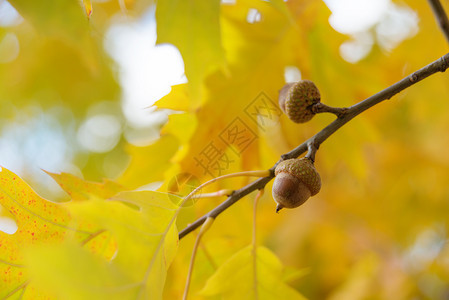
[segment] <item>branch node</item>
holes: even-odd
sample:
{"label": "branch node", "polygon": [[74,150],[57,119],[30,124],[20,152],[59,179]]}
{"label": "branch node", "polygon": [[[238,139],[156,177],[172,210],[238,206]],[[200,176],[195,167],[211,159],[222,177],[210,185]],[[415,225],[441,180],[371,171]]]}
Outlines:
{"label": "branch node", "polygon": [[339,108],[341,109],[340,113],[337,114],[338,119],[339,118],[342,118],[348,113],[349,109],[350,108],[344,107],[343,108]]}
{"label": "branch node", "polygon": [[410,75],[409,79],[411,83],[414,83],[418,81],[418,76],[414,73],[411,75]]}
{"label": "branch node", "polygon": [[311,160],[313,164],[315,161],[315,156],[317,151],[319,147],[319,145],[316,145],[314,140],[312,140],[307,143],[308,152],[305,157]]}

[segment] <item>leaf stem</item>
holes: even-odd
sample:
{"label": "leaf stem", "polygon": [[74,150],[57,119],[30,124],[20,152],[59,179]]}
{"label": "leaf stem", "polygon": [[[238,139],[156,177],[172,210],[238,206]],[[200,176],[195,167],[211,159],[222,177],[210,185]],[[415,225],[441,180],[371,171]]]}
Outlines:
{"label": "leaf stem", "polygon": [[196,188],[189,194],[185,197],[183,199],[179,206],[181,207],[199,191],[203,188],[211,184],[220,180],[235,177],[240,177],[244,176],[253,177],[264,177],[269,175],[271,173],[267,170],[259,170],[255,171],[246,171],[233,173],[220,176],[212,179],[202,184]]}
{"label": "leaf stem", "polygon": [[258,203],[260,199],[263,196],[264,192],[264,188],[260,189],[256,196],[254,201],[253,212],[253,225],[252,240],[252,244],[253,266],[253,287],[255,295],[255,299],[257,300],[258,298],[258,292],[257,285],[258,287],[257,268],[257,230],[256,232],[257,226],[257,209]]}
{"label": "leaf stem", "polygon": [[205,222],[204,222],[196,239],[195,242],[192,252],[192,254],[190,262],[189,269],[186,281],[186,283],[183,296],[183,300],[187,300],[190,284],[193,271],[196,254],[198,250],[199,244],[204,233],[208,231],[212,225],[214,221],[214,218],[210,217],[208,217]]}
{"label": "leaf stem", "polygon": [[206,198],[218,197],[225,196],[230,196],[235,191],[231,189],[223,189],[218,191],[210,193],[204,193],[192,196],[193,199]]}

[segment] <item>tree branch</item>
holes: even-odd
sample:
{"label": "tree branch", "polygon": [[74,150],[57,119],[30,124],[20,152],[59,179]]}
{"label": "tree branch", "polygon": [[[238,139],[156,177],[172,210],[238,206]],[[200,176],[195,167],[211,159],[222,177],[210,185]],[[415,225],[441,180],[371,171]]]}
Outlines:
{"label": "tree branch", "polygon": [[281,158],[270,170],[270,176],[261,178],[236,191],[222,203],[194,222],[189,225],[179,233],[179,239],[181,239],[189,233],[204,223],[208,217],[215,218],[224,211],[240,199],[253,191],[262,189],[274,176],[275,167],[283,160],[297,157],[308,150],[308,145],[313,145],[317,148],[329,137],[345,124],[364,111],[381,102],[389,99],[400,92],[429,76],[438,72],[443,72],[449,68],[449,53],[437,60],[406,77],[387,88],[364,100],[348,108],[346,113],[332,122],[326,127],[309,139],[291,151],[281,156]]}
{"label": "tree branch", "polygon": [[428,0],[429,3],[434,13],[438,23],[440,27],[448,42],[449,44],[449,22],[448,18],[440,1],[438,0]]}

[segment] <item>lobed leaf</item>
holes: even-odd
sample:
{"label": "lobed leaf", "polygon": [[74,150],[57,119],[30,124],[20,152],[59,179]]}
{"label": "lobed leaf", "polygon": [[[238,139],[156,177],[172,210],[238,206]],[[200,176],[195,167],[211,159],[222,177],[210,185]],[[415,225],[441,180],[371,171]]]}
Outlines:
{"label": "lobed leaf", "polygon": [[254,255],[252,246],[248,246],[235,254],[230,259],[220,266],[213,276],[209,279],[201,292],[204,296],[220,296],[225,299],[305,299],[302,295],[286,284],[282,279],[283,266],[278,258],[268,249],[264,247],[257,247],[256,254],[256,266],[254,266]]}
{"label": "lobed leaf", "polygon": [[[34,249],[28,253],[28,263],[34,275],[39,277],[40,284],[56,293],[59,297],[63,297],[67,292],[76,299],[96,298],[129,299],[161,299],[167,270],[176,253],[178,238],[176,229],[172,221],[177,208],[166,194],[155,192],[144,191],[140,192],[124,192],[109,200],[95,198],[90,201],[72,202],[66,206],[74,218],[85,219],[100,226],[111,233],[117,241],[117,250],[113,258],[109,260],[94,254],[81,247],[66,243],[48,248]],[[80,263],[72,264],[66,262],[75,259]],[[52,263],[41,263],[50,260]]]}
{"label": "lobed leaf", "polygon": [[65,192],[70,196],[72,201],[85,201],[94,196],[105,199],[109,198],[126,189],[125,187],[113,181],[109,180],[105,180],[101,183],[86,181],[75,176],[71,174],[65,173],[58,174],[49,172],[45,172],[49,175],[56,181]]}
{"label": "lobed leaf", "polygon": [[[45,243],[54,243],[63,241],[69,234],[74,241],[81,243],[83,240],[88,239],[97,228],[94,226],[88,226],[84,222],[80,222],[76,228],[71,225],[72,218],[64,206],[51,202],[40,197],[20,178],[15,174],[2,167],[0,174],[0,203],[14,218],[18,228],[14,234],[8,234],[0,231],[0,274],[2,274],[0,282],[0,299],[18,293],[23,293],[27,287],[28,283],[28,275],[23,250],[30,246]],[[32,297],[37,293],[33,287],[26,289],[26,295]]]}
{"label": "lobed leaf", "polygon": [[61,204],[51,202],[40,197],[15,174],[3,168],[0,174],[0,204],[15,217],[18,228],[17,233],[10,235],[0,231],[0,270],[2,277],[0,284],[0,297],[22,297],[26,299],[57,298],[85,299],[90,298],[133,299],[161,299],[167,270],[175,255],[178,243],[178,236],[175,224],[178,207],[172,202],[176,196],[157,192],[146,191],[136,192],[122,192],[107,200],[98,195],[114,195],[117,187],[115,184],[96,184],[82,180],[66,174],[52,174],[64,187],[68,193],[83,201],[72,201]]}

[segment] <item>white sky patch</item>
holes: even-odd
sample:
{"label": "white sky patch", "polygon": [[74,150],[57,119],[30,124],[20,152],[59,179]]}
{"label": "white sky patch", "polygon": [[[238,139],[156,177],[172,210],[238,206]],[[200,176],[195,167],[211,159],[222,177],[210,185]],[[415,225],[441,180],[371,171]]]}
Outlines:
{"label": "white sky patch", "polygon": [[34,186],[38,191],[46,194],[59,195],[62,191],[55,181],[50,176],[46,176],[42,170],[46,170],[52,172],[61,172],[80,173],[80,169],[72,163],[75,151],[71,142],[75,138],[74,129],[70,124],[65,128],[62,127],[59,120],[63,117],[69,124],[73,117],[70,111],[63,107],[56,107],[43,111],[39,106],[30,106],[18,111],[13,121],[0,120],[0,165],[12,171],[22,177],[33,179]]}
{"label": "white sky patch", "polygon": [[77,138],[80,144],[86,149],[92,152],[102,153],[110,151],[116,146],[119,141],[121,133],[121,125],[116,116],[107,114],[99,114],[88,118],[82,123],[77,132]]}
{"label": "white sky patch", "polygon": [[407,250],[404,254],[402,263],[405,269],[415,272],[421,271],[424,269],[435,260],[448,241],[445,226],[440,224],[437,224],[433,227],[423,231],[417,236],[415,241]]}
{"label": "white sky patch", "polygon": [[[17,231],[18,227],[15,221],[11,218],[3,216],[0,216],[0,231],[2,231],[8,234],[13,234]],[[4,210],[4,209],[0,204],[0,215],[2,214],[2,210]]]}
{"label": "white sky patch", "polygon": [[380,22],[375,28],[377,40],[383,49],[390,51],[403,41],[417,34],[419,29],[418,23],[419,21],[418,14],[408,7],[391,4],[390,7]]}
{"label": "white sky patch", "polygon": [[356,34],[352,35],[352,39],[343,43],[340,47],[340,54],[342,58],[351,63],[355,63],[367,56],[371,50],[374,43],[374,40],[371,34],[367,32],[361,32]]}
{"label": "white sky patch", "polygon": [[250,8],[247,15],[247,22],[253,24],[261,21],[261,14],[258,10],[254,8]]}
{"label": "white sky patch", "polygon": [[178,49],[171,45],[156,45],[156,26],[154,12],[154,7],[138,21],[113,25],[109,30],[106,36],[105,45],[106,49],[117,62],[119,66],[120,81],[123,89],[123,98],[122,105],[123,111],[129,126],[136,128],[147,127],[153,125],[155,121],[152,116],[152,111],[147,108],[155,102],[170,92],[172,85],[183,83],[187,82],[184,72],[184,64]]}
{"label": "white sky patch", "polygon": [[[28,169],[33,166],[47,170],[57,170],[57,168],[64,165],[64,161],[71,161],[73,153],[69,147],[66,139],[70,139],[60,127],[59,122],[52,112],[46,113],[42,112],[40,108],[34,107],[34,111],[31,116],[26,114],[17,117],[15,122],[11,122],[3,126],[0,137],[0,164],[11,170],[19,171],[24,169]],[[53,113],[57,113],[56,109]]]}
{"label": "white sky patch", "polygon": [[286,66],[284,69],[284,78],[286,83],[288,83],[297,82],[301,80],[301,73],[299,69],[295,66]]}
{"label": "white sky patch", "polygon": [[388,52],[392,50],[404,40],[413,36],[418,32],[418,24],[419,20],[417,14],[411,9],[403,5],[398,5],[388,0],[324,0],[332,12],[329,21],[330,25],[338,32],[349,35],[352,39],[340,45],[340,53],[342,58],[351,63],[355,63],[367,56],[370,52],[375,42],[377,42],[381,48]]}
{"label": "white sky patch", "polygon": [[323,0],[332,12],[332,14],[329,19],[329,22],[334,29],[339,32],[345,34],[353,34],[353,33],[367,30],[376,24],[386,12],[389,6],[390,0]]}
{"label": "white sky patch", "polygon": [[24,20],[10,3],[4,0],[0,0],[0,27],[5,27],[14,26],[19,24]]}

